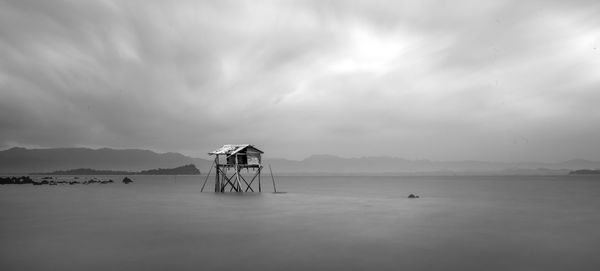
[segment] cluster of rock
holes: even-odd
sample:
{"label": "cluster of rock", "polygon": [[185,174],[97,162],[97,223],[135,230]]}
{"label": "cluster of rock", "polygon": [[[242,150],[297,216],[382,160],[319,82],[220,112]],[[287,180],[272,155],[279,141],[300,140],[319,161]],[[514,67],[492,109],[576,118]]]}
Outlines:
{"label": "cluster of rock", "polygon": [[[81,182],[76,180],[56,180],[51,177],[45,177],[41,178],[41,181],[34,181],[31,177],[27,176],[16,177],[0,177],[0,185],[11,184],[21,184],[44,185],[52,185],[67,184],[71,185],[78,184],[105,184],[114,183],[115,181],[111,179],[106,180],[102,180],[95,178],[89,179],[91,180]],[[130,178],[126,177],[122,181],[123,183],[128,184],[134,182]]]}
{"label": "cluster of rock", "polygon": [[[104,184],[113,183],[115,182],[111,179],[107,180],[101,180],[94,178],[87,181],[81,182],[81,184],[95,184],[93,183]],[[75,181],[74,184],[79,183]]]}
{"label": "cluster of rock", "polygon": [[420,198],[420,196],[419,195],[411,194],[408,196],[408,198],[413,199]]}
{"label": "cluster of rock", "polygon": [[36,183],[28,176],[23,176],[19,177],[0,177],[0,183],[1,185],[8,184],[31,184]]}

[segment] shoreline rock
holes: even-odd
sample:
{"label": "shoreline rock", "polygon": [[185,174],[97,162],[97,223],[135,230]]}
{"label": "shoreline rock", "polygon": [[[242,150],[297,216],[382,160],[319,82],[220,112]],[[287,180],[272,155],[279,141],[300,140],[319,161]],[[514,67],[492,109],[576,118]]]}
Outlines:
{"label": "shoreline rock", "polygon": [[[113,179],[104,180],[96,178],[93,178],[87,181],[82,181],[84,182],[77,181],[78,177],[76,177],[71,180],[59,179],[55,177],[43,177],[35,180],[28,176],[24,176],[18,177],[12,176],[10,177],[0,177],[0,185],[19,184],[31,184],[36,186],[41,185],[58,185],[93,184],[105,184],[116,183]],[[125,183],[130,183],[134,181],[126,177],[123,181]]]}

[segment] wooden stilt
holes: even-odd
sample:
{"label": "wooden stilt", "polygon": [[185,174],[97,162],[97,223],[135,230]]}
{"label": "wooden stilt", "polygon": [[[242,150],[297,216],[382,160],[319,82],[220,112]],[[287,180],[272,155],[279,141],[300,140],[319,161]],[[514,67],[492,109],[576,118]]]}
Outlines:
{"label": "wooden stilt", "polygon": [[261,165],[258,169],[258,180],[259,192],[262,192],[261,185],[261,171],[262,167]]}
{"label": "wooden stilt", "polygon": [[[251,186],[254,181],[255,180],[258,175],[259,177],[259,172],[257,172],[253,177],[249,183],[247,183],[248,187],[246,188],[245,192],[248,192],[248,190],[251,190],[253,193],[254,191]],[[260,183],[259,185],[259,193],[260,191]]]}
{"label": "wooden stilt", "polygon": [[217,154],[214,161],[215,166],[217,170],[215,176],[215,192],[220,192],[220,187],[221,187],[219,175],[219,166],[220,168],[219,161],[219,157]]}
{"label": "wooden stilt", "polygon": [[253,182],[248,183],[243,176],[244,175],[240,175],[240,179],[246,184],[246,189],[242,190],[245,192],[248,192],[246,191],[251,190],[253,193],[254,191],[251,187],[251,183]]}
{"label": "wooden stilt", "polygon": [[234,157],[235,161],[235,168],[236,180],[237,192],[241,192],[239,173],[240,170],[238,162],[238,156],[236,153]]}
{"label": "wooden stilt", "polygon": [[249,184],[248,183],[243,176],[244,175],[239,174],[241,175],[239,176],[241,181],[243,181],[239,183],[241,184],[239,185],[241,185],[242,182],[245,183],[247,187]]}
{"label": "wooden stilt", "polygon": [[225,192],[225,189],[227,185],[227,182],[229,182],[229,178],[228,180],[226,173],[224,172],[227,171],[227,167],[225,165],[225,171],[221,170],[221,177],[219,178],[222,178],[220,190],[221,192]]}
{"label": "wooden stilt", "polygon": [[221,170],[221,174],[223,179],[224,179],[223,185],[221,188],[221,192],[225,192],[224,191],[229,183],[232,189],[230,191],[234,190],[238,191],[236,187],[235,182],[233,182],[233,176],[229,177],[227,175],[223,170]]}

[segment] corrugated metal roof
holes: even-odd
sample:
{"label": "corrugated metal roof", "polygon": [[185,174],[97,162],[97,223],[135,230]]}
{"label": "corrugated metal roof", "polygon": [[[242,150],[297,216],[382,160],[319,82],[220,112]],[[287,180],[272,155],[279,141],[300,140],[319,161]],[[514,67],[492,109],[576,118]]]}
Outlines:
{"label": "corrugated metal roof", "polygon": [[208,153],[210,154],[208,155],[232,155],[248,147],[251,147],[262,153],[264,153],[252,145],[248,144],[227,144],[216,150]]}

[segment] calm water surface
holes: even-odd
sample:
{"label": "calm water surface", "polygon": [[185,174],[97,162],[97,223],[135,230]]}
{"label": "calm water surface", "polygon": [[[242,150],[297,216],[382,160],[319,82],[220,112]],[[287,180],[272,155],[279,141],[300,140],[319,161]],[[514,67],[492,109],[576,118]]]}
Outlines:
{"label": "calm water surface", "polygon": [[[231,194],[199,193],[204,176],[135,176],[133,184],[41,186],[17,185],[0,185],[0,270],[233,270],[239,268],[251,270],[600,270],[600,178],[592,177],[277,177],[278,190],[289,192],[284,194],[262,193]],[[263,190],[272,191],[271,178],[263,178]],[[409,193],[419,194],[421,199],[406,199]]]}

